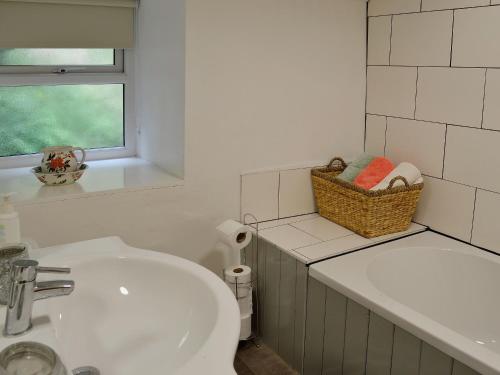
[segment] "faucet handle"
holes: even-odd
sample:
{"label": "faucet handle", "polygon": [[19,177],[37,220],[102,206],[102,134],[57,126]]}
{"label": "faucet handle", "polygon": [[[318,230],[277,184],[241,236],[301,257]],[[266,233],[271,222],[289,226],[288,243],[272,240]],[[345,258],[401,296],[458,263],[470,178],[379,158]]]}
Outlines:
{"label": "faucet handle", "polygon": [[48,273],[67,274],[71,272],[71,268],[51,267],[40,267],[38,262],[34,260],[28,259],[21,259],[13,262],[11,266],[11,280],[19,282],[30,282],[35,281],[37,273]]}
{"label": "faucet handle", "polygon": [[71,273],[71,268],[57,267],[43,267],[37,266],[36,268],[38,273],[50,273],[63,274],[67,274]]}
{"label": "faucet handle", "polygon": [[11,265],[11,271],[10,276],[12,281],[23,282],[30,282],[35,280],[37,272],[38,262],[30,259],[20,259],[15,261]]}

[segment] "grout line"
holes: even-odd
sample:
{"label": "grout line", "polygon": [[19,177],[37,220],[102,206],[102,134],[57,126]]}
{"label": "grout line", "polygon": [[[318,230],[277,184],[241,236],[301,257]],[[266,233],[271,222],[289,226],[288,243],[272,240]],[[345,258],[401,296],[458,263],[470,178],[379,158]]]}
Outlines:
{"label": "grout line", "polygon": [[453,10],[452,15],[452,22],[451,37],[450,56],[450,62],[449,66],[452,67],[453,52],[454,36],[455,15],[455,10]]}
{"label": "grout line", "polygon": [[426,120],[415,118],[415,119],[407,117],[404,117],[392,115],[388,115],[373,113],[367,113],[367,115],[378,116],[385,116],[388,118],[393,118],[407,120],[422,122],[432,123],[442,125],[447,125],[455,127],[472,129],[479,130],[494,132],[500,133],[500,130],[496,129],[482,128],[473,126],[465,125],[454,124],[450,123],[442,122],[434,120]]}
{"label": "grout line", "polygon": [[466,10],[479,8],[483,8],[500,6],[500,4],[486,4],[488,5],[470,6],[462,7],[450,8],[436,9],[428,10],[412,11],[408,12],[392,13],[373,15],[369,16],[369,18],[381,17],[385,16],[396,15],[417,14],[422,13],[429,13],[441,11],[454,10]]}
{"label": "grout line", "polygon": [[445,163],[446,156],[447,140],[448,129],[448,125],[446,124],[445,134],[444,145],[443,159],[442,170],[442,174],[441,178],[444,179],[444,175]]}
{"label": "grout line", "polygon": [[486,94],[487,80],[487,76],[488,70],[486,67],[485,72],[484,80],[483,97],[482,113],[481,122],[481,129],[484,129],[484,122],[485,104]]}
{"label": "grout line", "polygon": [[[365,72],[365,114],[364,133],[364,143],[363,148],[365,152],[366,150],[367,136],[367,118],[366,111],[367,113],[368,91],[368,66],[369,37],[369,17],[367,17],[366,22],[366,46],[365,57],[366,61]],[[366,10],[366,14],[368,14],[368,3],[367,1]]]}
{"label": "grout line", "polygon": [[369,345],[370,333],[370,329],[372,322],[372,313],[373,313],[369,308],[368,311],[368,323],[366,339],[366,348],[364,362],[365,362],[364,371],[365,375],[367,371],[368,361],[368,353]]}
{"label": "grout line", "polygon": [[420,0],[420,12],[422,12],[423,2],[423,0]]}
{"label": "grout line", "polygon": [[392,46],[393,30],[393,26],[394,16],[391,16],[391,24],[389,46],[389,66],[391,66],[392,52]]}
{"label": "grout line", "polygon": [[471,230],[470,239],[470,243],[472,243],[473,233],[474,229],[475,215],[476,211],[477,197],[478,190],[476,187],[475,193],[474,204],[472,220]]}
{"label": "grout line", "polygon": [[424,68],[447,69],[470,69],[468,70],[475,69],[488,69],[499,70],[500,66],[462,66],[454,65],[450,67],[449,65],[410,65],[394,64],[390,65],[384,64],[370,64],[367,66],[372,67],[389,67],[412,68],[417,68],[415,67]]}
{"label": "grout line", "polygon": [[414,109],[414,114],[413,119],[416,119],[417,105],[418,90],[419,74],[419,67],[417,67],[416,82],[415,94]]}
{"label": "grout line", "polygon": [[394,346],[395,332],[396,326],[394,323],[390,322],[392,325],[392,335],[391,348],[390,365],[389,374],[393,373],[392,372],[392,368],[394,355]]}
{"label": "grout line", "polygon": [[321,360],[321,372],[319,373],[323,373],[324,361],[325,347],[326,327],[327,306],[327,300],[328,296],[327,289],[326,285],[322,284],[324,287],[324,302],[323,323],[322,343]]}
{"label": "grout line", "polygon": [[489,189],[484,188],[471,185],[461,182],[456,181],[446,178],[441,178],[434,176],[422,173],[422,176],[429,178],[431,178],[451,183],[470,188],[476,189],[494,194],[499,195],[500,195],[500,191],[489,190]]}
{"label": "grout line", "polygon": [[389,117],[385,116],[385,127],[384,144],[384,157],[386,157],[387,141],[388,124],[388,118]]}
{"label": "grout line", "polygon": [[280,216],[280,199],[281,181],[281,171],[278,171],[278,194],[277,199],[278,207],[277,214],[278,220],[281,219]]}

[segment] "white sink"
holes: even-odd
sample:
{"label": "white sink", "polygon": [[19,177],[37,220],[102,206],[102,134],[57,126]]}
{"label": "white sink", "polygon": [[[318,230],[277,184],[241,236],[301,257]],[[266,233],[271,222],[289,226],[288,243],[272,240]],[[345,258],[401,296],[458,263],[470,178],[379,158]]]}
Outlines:
{"label": "white sink", "polygon": [[[41,266],[72,267],[72,273],[62,278],[75,280],[75,291],[69,296],[36,301],[33,310],[33,329],[26,334],[13,338],[0,337],[0,349],[19,341],[34,341],[47,344],[57,352],[68,370],[83,366],[93,366],[99,369],[102,375],[223,374],[234,374],[233,361],[239,337],[239,308],[229,288],[215,275],[201,266],[175,256],[129,247],[116,237],[106,238],[31,251],[31,258],[39,260]],[[5,307],[1,307],[0,322],[3,331]],[[52,280],[54,275],[40,275],[37,280]]]}

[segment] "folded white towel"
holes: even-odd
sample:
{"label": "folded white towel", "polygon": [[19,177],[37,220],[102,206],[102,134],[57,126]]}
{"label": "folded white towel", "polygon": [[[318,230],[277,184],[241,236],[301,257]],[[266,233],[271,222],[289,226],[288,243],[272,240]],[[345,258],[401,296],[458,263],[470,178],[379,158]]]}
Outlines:
{"label": "folded white towel", "polygon": [[[417,167],[410,163],[405,162],[401,163],[389,174],[378,184],[369,190],[380,190],[387,189],[392,179],[398,176],[402,176],[407,180],[410,185],[423,182],[421,173]],[[393,187],[404,186],[403,181],[399,180],[394,183]]]}

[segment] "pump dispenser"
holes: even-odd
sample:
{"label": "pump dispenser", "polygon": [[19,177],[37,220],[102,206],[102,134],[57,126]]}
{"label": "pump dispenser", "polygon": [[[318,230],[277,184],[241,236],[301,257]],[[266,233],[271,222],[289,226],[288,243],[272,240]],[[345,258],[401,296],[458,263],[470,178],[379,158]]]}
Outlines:
{"label": "pump dispenser", "polygon": [[0,205],[0,246],[7,244],[18,244],[21,242],[20,233],[20,227],[19,216],[11,202],[12,193],[2,195],[2,201]]}

